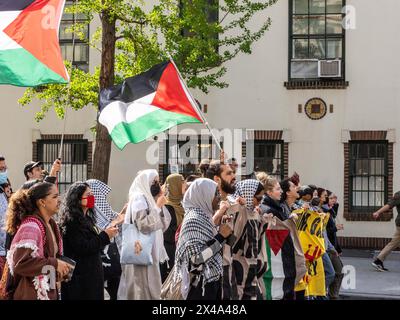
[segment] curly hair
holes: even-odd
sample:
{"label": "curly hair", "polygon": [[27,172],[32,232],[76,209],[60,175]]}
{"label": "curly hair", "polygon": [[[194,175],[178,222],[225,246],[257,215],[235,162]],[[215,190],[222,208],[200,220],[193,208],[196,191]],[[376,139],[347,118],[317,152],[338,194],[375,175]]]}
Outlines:
{"label": "curly hair", "polygon": [[37,213],[39,209],[36,203],[38,200],[46,198],[50,193],[50,191],[55,185],[47,182],[38,182],[29,189],[20,189],[12,195],[9,202],[8,209],[6,215],[5,230],[12,235],[14,235],[19,227],[22,221],[28,216]]}
{"label": "curly hair", "polygon": [[[81,203],[82,197],[86,190],[91,187],[87,183],[83,182],[76,182],[70,186],[64,199],[60,213],[60,225],[61,229],[64,234],[66,233],[67,225],[71,222],[77,222],[78,224],[87,225],[88,223],[87,219],[85,219],[84,214]],[[89,209],[88,215],[94,224],[95,222],[95,217],[93,211]]]}

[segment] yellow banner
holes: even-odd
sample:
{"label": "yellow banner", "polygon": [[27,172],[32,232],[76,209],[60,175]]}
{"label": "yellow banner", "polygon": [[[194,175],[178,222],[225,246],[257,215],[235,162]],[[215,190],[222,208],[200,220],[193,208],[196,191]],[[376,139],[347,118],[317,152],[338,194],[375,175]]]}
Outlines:
{"label": "yellow banner", "polygon": [[322,256],[325,252],[325,247],[323,233],[325,223],[329,220],[329,215],[322,214],[308,209],[299,209],[294,211],[298,216],[296,224],[302,248],[306,259],[307,269],[308,270],[303,282],[296,287],[295,291],[306,289],[306,296],[326,296],[325,281],[325,277]]}

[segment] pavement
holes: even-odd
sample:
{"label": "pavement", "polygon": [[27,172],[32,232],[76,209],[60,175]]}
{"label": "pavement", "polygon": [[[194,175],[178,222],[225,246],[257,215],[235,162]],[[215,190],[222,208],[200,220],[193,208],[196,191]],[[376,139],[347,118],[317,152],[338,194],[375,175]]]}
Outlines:
{"label": "pavement", "polygon": [[384,262],[384,266],[390,271],[382,272],[378,271],[370,264],[378,254],[378,251],[358,250],[348,250],[343,250],[342,259],[344,266],[343,273],[345,273],[340,293],[341,299],[362,300],[400,300],[400,252],[392,252]]}
{"label": "pavement", "polygon": [[[400,252],[396,251],[391,253],[384,262],[384,266],[390,271],[386,272],[379,272],[370,264],[378,254],[378,251],[362,250],[357,250],[343,249],[343,253],[341,257],[344,266],[343,269],[344,276],[340,293],[340,298],[344,300],[400,300]],[[109,301],[109,296],[105,289],[105,299]]]}

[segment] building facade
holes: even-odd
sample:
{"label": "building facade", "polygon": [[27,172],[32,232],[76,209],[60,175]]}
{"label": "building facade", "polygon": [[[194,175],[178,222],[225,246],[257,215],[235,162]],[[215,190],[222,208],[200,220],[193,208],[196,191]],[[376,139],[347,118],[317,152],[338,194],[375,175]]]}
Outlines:
{"label": "building facade", "polygon": [[[254,46],[252,55],[241,55],[227,64],[228,71],[225,77],[230,86],[225,89],[211,89],[207,95],[194,91],[211,126],[223,134],[222,144],[227,153],[245,163],[246,173],[256,170],[264,170],[280,178],[298,171],[302,183],[322,186],[337,194],[340,202],[339,222],[344,224],[344,230],[338,233],[342,246],[380,249],[394,233],[396,210],[383,215],[378,221],[372,220],[372,212],[383,205],[400,186],[399,171],[394,169],[400,165],[398,120],[400,112],[396,103],[400,103],[400,60],[396,58],[400,45],[395,39],[400,23],[396,16],[400,5],[398,0],[386,0],[379,5],[371,0],[280,0],[266,11],[272,20],[271,30]],[[123,207],[131,183],[138,170],[145,168],[157,168],[163,178],[170,172],[191,173],[203,157],[218,157],[217,149],[203,125],[184,125],[167,133],[158,135],[156,139],[136,145],[129,145],[121,152],[113,145],[109,182],[113,189],[110,199],[116,210]],[[40,123],[34,123],[34,114],[40,106],[38,101],[23,109],[16,102],[23,95],[23,89],[1,86],[0,93],[2,100],[3,133],[0,137],[0,151],[7,159],[11,179],[15,187],[23,183],[23,164],[32,159],[52,162],[57,155],[63,124],[52,112]],[[96,122],[96,109],[89,107],[79,111],[68,111],[66,126],[66,149],[62,179],[64,190],[71,181],[90,178],[94,139],[91,129]],[[99,56],[80,43],[73,55],[77,66],[90,69],[99,64]],[[64,32],[60,38],[65,59],[72,59],[71,39]],[[256,27],[266,17],[258,16],[253,22]],[[63,25],[67,26],[74,19],[66,16]]]}

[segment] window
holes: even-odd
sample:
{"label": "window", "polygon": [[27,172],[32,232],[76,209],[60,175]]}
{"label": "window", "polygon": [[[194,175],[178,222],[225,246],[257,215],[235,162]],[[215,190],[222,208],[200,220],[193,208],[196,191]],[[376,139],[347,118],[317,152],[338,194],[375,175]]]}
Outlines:
{"label": "window", "polygon": [[279,180],[283,180],[285,171],[283,167],[284,142],[265,141],[255,140],[254,143],[254,171],[265,171],[270,175],[275,177]]}
{"label": "window", "polygon": [[[66,31],[73,26],[75,20],[77,24],[84,22],[87,18],[82,14],[72,14],[64,13],[60,26],[60,32],[59,37],[62,54],[64,60],[71,61],[73,62],[73,65],[82,70],[88,72],[89,68],[89,46],[86,41],[81,40],[75,36],[75,50],[73,50],[73,33]],[[89,26],[85,25],[83,32],[86,34],[86,38],[89,39]],[[65,7],[73,6],[72,5],[74,1],[67,1]]]}
{"label": "window", "polygon": [[[70,185],[77,181],[85,181],[88,177],[88,172],[89,144],[87,140],[64,140],[62,159],[62,169],[60,174],[58,183],[60,194],[64,193]],[[50,171],[52,164],[59,154],[60,140],[37,140],[37,151],[38,159],[44,163],[44,169]]]}
{"label": "window", "polygon": [[345,0],[290,0],[290,10],[289,14],[290,20],[289,53],[289,77],[291,80],[302,79],[318,79],[318,60],[325,60],[340,59],[342,62],[342,77],[338,80],[344,80],[344,46],[345,30],[342,26],[344,15],[341,10],[345,5]]}
{"label": "window", "polygon": [[350,142],[349,158],[350,172],[349,178],[350,190],[350,210],[371,212],[371,211],[383,206],[387,201],[388,196],[387,192],[388,178],[388,143],[385,141],[377,141],[369,142],[364,141],[360,142]]}
{"label": "window", "polygon": [[187,176],[193,174],[198,174],[197,170],[198,166],[202,159],[219,159],[219,149],[213,141],[211,137],[207,136],[191,136],[184,140],[178,140],[170,138],[166,142],[167,157],[166,160],[167,165],[164,168],[164,175],[165,177],[172,173],[179,173],[186,177]]}

